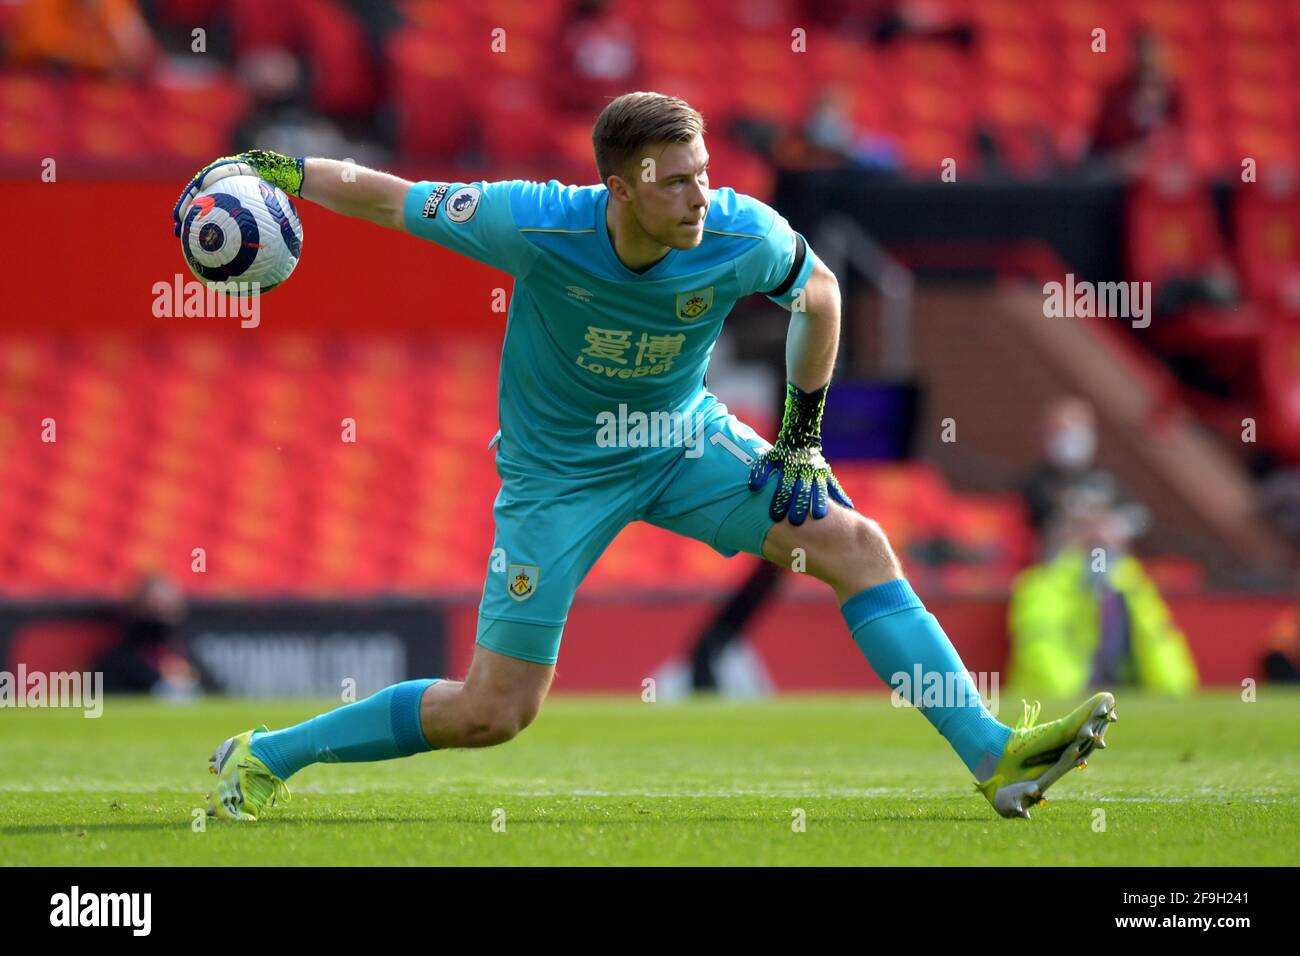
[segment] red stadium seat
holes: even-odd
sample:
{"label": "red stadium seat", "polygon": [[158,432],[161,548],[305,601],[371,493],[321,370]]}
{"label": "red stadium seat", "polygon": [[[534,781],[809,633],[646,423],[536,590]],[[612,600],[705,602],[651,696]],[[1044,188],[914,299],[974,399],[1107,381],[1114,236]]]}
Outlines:
{"label": "red stadium seat", "polygon": [[471,97],[466,92],[463,77],[468,67],[468,56],[459,45],[436,36],[414,31],[406,31],[392,38],[388,50],[392,78],[393,104],[396,120],[398,146],[402,153],[413,158],[437,157],[448,158],[457,156],[473,143],[478,119]]}
{"label": "red stadium seat", "polygon": [[1134,188],[1127,202],[1129,261],[1129,275],[1140,281],[1151,281],[1156,287],[1171,277],[1195,274],[1217,262],[1226,261],[1226,254],[1209,192],[1203,183],[1183,170],[1146,180]]}
{"label": "red stadium seat", "polygon": [[1237,244],[1236,251],[1238,267],[1246,290],[1251,297],[1267,302],[1278,302],[1284,289],[1300,280],[1300,192],[1292,180],[1277,186],[1267,179],[1262,182],[1237,186],[1233,207]]}
{"label": "red stadium seat", "polygon": [[555,151],[556,131],[545,98],[528,79],[506,77],[485,82],[475,92],[474,101],[480,124],[479,131],[482,142],[493,159],[507,166],[530,163],[552,155]]}
{"label": "red stadium seat", "polygon": [[304,33],[304,49],[313,70],[312,93],[314,107],[332,116],[359,116],[374,110],[386,97],[385,84],[372,55],[362,24],[350,9],[332,1],[313,0],[300,6],[300,25]]}
{"label": "red stadium seat", "polygon": [[1292,320],[1270,322],[1265,337],[1262,354],[1262,375],[1264,398],[1264,411],[1260,424],[1262,441],[1291,463],[1300,463],[1300,323]]}

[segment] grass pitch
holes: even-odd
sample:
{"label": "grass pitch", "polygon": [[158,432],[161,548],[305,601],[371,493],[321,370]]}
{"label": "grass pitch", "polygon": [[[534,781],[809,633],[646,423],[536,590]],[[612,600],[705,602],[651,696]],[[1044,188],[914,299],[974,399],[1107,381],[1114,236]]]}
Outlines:
{"label": "grass pitch", "polygon": [[[222,739],[262,721],[279,728],[329,708],[332,702],[219,700],[181,706],[109,697],[100,720],[65,710],[0,710],[0,865],[553,865],[557,864],[806,865],[1221,865],[1292,864],[1300,836],[1300,693],[1264,686],[1253,704],[1230,692],[1174,702],[1120,691],[1106,750],[1056,784],[1032,821],[1002,820],[975,791],[966,769],[919,713],[892,708],[884,695],[793,697],[761,702],[642,703],[634,694],[625,699],[560,696],[549,701],[536,723],[510,744],[484,750],[436,752],[384,763],[312,766],[290,780],[295,797],[255,824],[193,823],[211,781],[206,758]],[[1044,703],[1041,720],[1053,719],[1078,701]],[[1021,705],[1003,694],[1002,719],[1014,722]]]}

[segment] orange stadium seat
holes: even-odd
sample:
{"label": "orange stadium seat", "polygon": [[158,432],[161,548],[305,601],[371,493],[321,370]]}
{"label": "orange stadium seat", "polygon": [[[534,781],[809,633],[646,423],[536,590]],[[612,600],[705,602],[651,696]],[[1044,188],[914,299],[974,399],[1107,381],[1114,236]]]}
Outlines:
{"label": "orange stadium seat", "polygon": [[[969,156],[976,127],[994,131],[1013,170],[1034,172],[1045,144],[1055,144],[1067,157],[1082,154],[1104,86],[1126,68],[1132,37],[1140,25],[1156,30],[1182,94],[1188,127],[1185,158],[1204,174],[1234,173],[1244,155],[1275,164],[1300,165],[1300,119],[1293,106],[1300,91],[1300,68],[1293,54],[1300,40],[1300,6],[1283,0],[1188,3],[1177,0],[1083,0],[1066,4],[1027,4],[1014,0],[933,3],[940,20],[972,24],[976,41],[969,50],[940,41],[904,36],[884,45],[817,25],[807,27],[807,56],[792,51],[789,32],[800,21],[803,4],[776,0],[759,5],[731,0],[706,9],[686,0],[668,0],[647,10],[625,1],[612,9],[636,22],[641,83],[685,96],[707,113],[715,140],[725,139],[728,120],[742,114],[798,127],[820,91],[832,85],[850,93],[850,111],[861,131],[896,136],[911,172],[930,174],[936,154]],[[579,124],[551,123],[549,57],[564,16],[563,4],[494,0],[472,13],[435,0],[398,4],[406,24],[389,36],[382,60],[374,60],[355,16],[337,0],[285,0],[293,14],[269,19],[254,0],[173,0],[159,4],[159,16],[169,25],[227,19],[235,54],[274,46],[298,50],[320,65],[314,73],[317,104],[337,114],[362,115],[385,95],[392,103],[398,153],[417,159],[475,154],[513,169],[550,159],[575,175],[585,168]],[[190,89],[162,84],[140,96],[107,81],[74,81],[66,88],[51,78],[20,74],[0,78],[0,159],[73,152],[110,160],[137,157],[142,143],[155,154],[190,159],[221,151],[243,104],[225,72]],[[497,56],[473,39],[496,23],[509,23],[509,55]],[[1106,29],[1106,53],[1093,52],[1093,29]],[[751,184],[761,186],[771,177],[748,176]]]}
{"label": "orange stadium seat", "polygon": [[[495,389],[481,387],[496,369],[496,351],[480,343],[422,344],[360,338],[320,342],[285,337],[235,344],[202,338],[150,340],[112,337],[68,343],[42,339],[15,339],[0,346],[0,396],[15,420],[55,418],[60,430],[56,444],[20,442],[10,429],[0,432],[0,575],[5,593],[117,594],[149,569],[162,569],[201,594],[436,592],[473,593],[479,589],[493,533],[491,507],[499,482],[487,440],[495,430]],[[1005,500],[953,495],[932,465],[845,465],[837,471],[861,510],[884,522],[901,545],[942,537],[987,558],[1005,584],[1025,554],[1023,520]],[[744,562],[724,562],[705,546],[640,523],[626,529],[590,577],[589,591],[725,586],[747,573]],[[193,548],[205,548],[207,573],[190,573]],[[341,441],[344,417],[357,418],[357,443]]]}

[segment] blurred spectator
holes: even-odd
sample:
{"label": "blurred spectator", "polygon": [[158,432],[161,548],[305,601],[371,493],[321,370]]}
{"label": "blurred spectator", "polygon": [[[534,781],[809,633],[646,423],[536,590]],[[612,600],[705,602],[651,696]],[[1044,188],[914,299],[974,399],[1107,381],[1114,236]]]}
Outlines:
{"label": "blurred spectator", "polygon": [[1186,642],[1154,584],[1128,548],[1139,530],[1130,513],[1113,507],[1107,495],[1090,488],[1077,488],[1067,493],[1062,508],[1063,541],[1055,556],[1022,572],[1013,583],[1009,615],[1011,638],[1010,682],[1028,692],[1052,698],[1073,696],[1088,687],[1135,685],[1158,692],[1180,695],[1193,691],[1198,683],[1197,669]]}
{"label": "blurred spectator", "polygon": [[291,155],[349,156],[364,164],[334,123],[312,109],[306,75],[300,60],[288,51],[280,48],[267,48],[244,55],[237,65],[237,74],[251,97],[250,111],[239,121],[232,133],[231,150],[240,150],[252,147],[268,148]]}
{"label": "blurred spectator", "polygon": [[1294,547],[1300,548],[1300,467],[1285,465],[1269,452],[1265,451],[1258,454],[1252,461],[1252,465],[1264,474],[1259,490],[1259,513],[1275,531]]}
{"label": "blurred spectator", "polygon": [[[1176,142],[1181,139],[1184,112],[1181,95],[1165,70],[1157,37],[1149,30],[1144,29],[1135,34],[1131,66],[1104,91],[1092,136],[1091,152],[1094,158],[1101,159],[1130,176],[1139,172],[1147,159],[1147,152],[1160,134],[1166,134]],[[1174,155],[1181,154],[1181,149],[1173,149]]]}
{"label": "blurred spectator", "polygon": [[690,651],[690,689],[695,692],[721,691],[725,696],[760,696],[770,688],[761,661],[743,638],[744,633],[768,607],[779,590],[784,570],[780,565],[760,559],[747,579],[732,594],[696,638]]}
{"label": "blurred spectator", "polygon": [[894,137],[859,130],[848,110],[845,93],[839,87],[829,86],[819,92],[802,127],[787,127],[754,117],[739,118],[730,125],[733,136],[781,169],[792,170],[829,169],[851,166],[865,171],[897,171],[902,165],[902,146]]}
{"label": "blurred spectator", "polygon": [[[329,143],[328,130],[341,130],[345,140],[390,140],[388,73],[383,69],[389,35],[403,23],[392,0],[282,0],[271,17],[261,0],[229,0],[221,15],[229,27],[236,68],[242,82],[253,84],[252,92],[259,101],[254,110],[271,111],[282,125],[299,132],[314,131]],[[303,116],[287,117],[290,108],[300,114],[309,111],[328,120],[328,128]],[[360,156],[345,145],[344,153],[360,161]]]}
{"label": "blurred spectator", "polygon": [[1050,403],[1044,411],[1042,425],[1042,459],[1021,481],[1021,493],[1031,526],[1038,540],[1040,555],[1051,556],[1062,544],[1065,496],[1073,490],[1090,489],[1113,500],[1118,497],[1117,482],[1110,473],[1093,467],[1097,444],[1096,418],[1093,408],[1086,400],[1076,397],[1066,397]]}
{"label": "blurred spectator", "polygon": [[929,0],[804,0],[802,7],[803,18],[845,36],[853,36],[884,44],[903,38],[929,39],[955,43],[968,48],[974,41],[973,31],[968,24],[954,20],[942,4]]}
{"label": "blurred spectator", "polygon": [[181,699],[197,696],[200,689],[199,674],[179,638],[180,627],[187,613],[183,597],[177,588],[164,577],[156,575],[144,579],[122,613],[121,639],[98,659],[93,669],[104,672],[104,691],[112,693],[148,693]]}
{"label": "blurred spectator", "polygon": [[[768,609],[779,592],[785,571],[780,565],[760,558],[755,561],[749,575],[720,605],[717,611],[695,636],[684,659],[669,662],[656,679],[669,700],[691,693],[717,692],[729,697],[760,697],[772,691],[772,683],[759,656],[749,644],[745,634]],[[779,422],[784,414],[784,391],[771,390],[770,395],[775,401],[771,409],[772,421]],[[773,379],[779,381],[785,377],[784,354],[770,355]]]}
{"label": "blurred spectator", "polygon": [[[574,0],[559,28],[555,48],[557,52],[552,80],[554,101],[561,109],[585,114],[599,111],[610,100],[624,93],[642,87],[636,31],[632,24],[617,13],[606,0]],[[683,56],[692,55],[690,50],[684,48]]]}
{"label": "blurred spectator", "polygon": [[1267,649],[1263,661],[1263,669],[1268,680],[1281,683],[1300,683],[1300,607],[1292,606],[1281,613],[1269,630]]}
{"label": "blurred spectator", "polygon": [[149,71],[155,57],[156,46],[149,29],[134,0],[27,0],[17,16],[9,43],[9,58],[15,65],[47,65],[90,72],[139,76]]}
{"label": "blurred spectator", "polygon": [[849,165],[864,169],[898,169],[902,162],[902,147],[897,140],[889,136],[862,131],[856,125],[847,108],[847,98],[840,88],[830,87],[819,93],[803,131],[804,139],[812,150],[836,156]]}

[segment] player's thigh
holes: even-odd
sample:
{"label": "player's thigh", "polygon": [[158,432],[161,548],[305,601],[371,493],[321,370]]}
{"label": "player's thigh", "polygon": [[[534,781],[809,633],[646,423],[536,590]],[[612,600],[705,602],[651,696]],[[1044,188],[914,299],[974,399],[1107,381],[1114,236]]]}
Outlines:
{"label": "player's thigh", "polygon": [[633,516],[637,490],[631,482],[590,482],[581,476],[521,477],[502,467],[503,483],[494,506],[495,535],[480,603],[476,646],[534,664],[553,665],[557,660],[562,631],[578,586],[607,546]]}
{"label": "player's thigh", "polygon": [[716,403],[710,406],[696,447],[682,451],[663,487],[658,489],[637,515],[638,519],[673,532],[705,542],[727,558],[741,551],[763,557],[763,540],[773,524],[767,514],[766,498],[748,489],[750,465],[755,455],[771,445],[749,426],[726,411],[726,406]]}
{"label": "player's thigh", "polygon": [[831,500],[827,515],[819,520],[810,516],[798,527],[785,519],[774,523],[768,513],[777,478],[772,478],[756,493],[748,485],[752,459],[770,444],[720,404],[715,404],[703,430],[702,453],[692,458],[683,457],[667,485],[639,517],[649,523],[705,542],[727,558],[743,550],[788,568],[793,567],[830,584],[840,595],[848,595],[903,575],[880,524]]}

